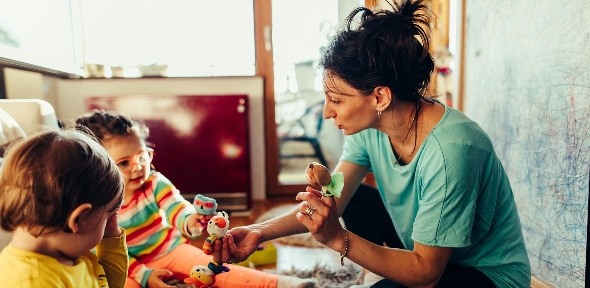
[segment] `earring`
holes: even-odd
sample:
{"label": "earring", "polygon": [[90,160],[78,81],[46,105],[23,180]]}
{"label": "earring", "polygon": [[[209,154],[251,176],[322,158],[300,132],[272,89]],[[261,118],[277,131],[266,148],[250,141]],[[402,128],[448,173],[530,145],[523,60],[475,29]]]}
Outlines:
{"label": "earring", "polygon": [[377,110],[377,114],[379,118],[381,118],[382,110]]}

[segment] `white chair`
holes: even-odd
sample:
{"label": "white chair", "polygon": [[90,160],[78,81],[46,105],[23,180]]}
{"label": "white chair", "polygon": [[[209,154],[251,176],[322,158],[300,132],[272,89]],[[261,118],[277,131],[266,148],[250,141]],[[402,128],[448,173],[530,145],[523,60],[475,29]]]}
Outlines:
{"label": "white chair", "polygon": [[[59,128],[57,117],[54,108],[47,101],[36,99],[0,99],[0,108],[9,114],[22,129],[27,136],[41,130],[45,127],[55,128]],[[12,234],[0,229],[0,250],[7,246],[10,242],[12,238]],[[9,141],[13,139],[6,139]]]}
{"label": "white chair", "polygon": [[14,118],[14,119],[24,131],[28,135],[32,134],[39,131],[45,127],[57,128],[59,127],[57,117],[54,109],[51,104],[43,100],[37,99],[0,99],[0,109],[5,111]]}

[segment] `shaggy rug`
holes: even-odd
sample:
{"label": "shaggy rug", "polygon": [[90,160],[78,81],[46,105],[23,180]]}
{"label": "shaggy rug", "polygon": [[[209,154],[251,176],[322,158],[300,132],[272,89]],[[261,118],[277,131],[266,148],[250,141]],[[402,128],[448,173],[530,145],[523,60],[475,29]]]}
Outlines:
{"label": "shaggy rug", "polygon": [[[363,284],[363,278],[362,273],[363,269],[359,266],[351,263],[347,264],[343,267],[341,269],[335,270],[330,269],[325,266],[322,266],[316,263],[314,268],[310,270],[296,270],[292,268],[291,270],[264,270],[265,272],[280,275],[285,275],[303,278],[313,278],[317,280],[315,288],[348,288],[354,285]],[[167,281],[167,284],[181,288],[195,288],[195,286],[191,284],[186,284],[178,280]]]}
{"label": "shaggy rug", "polygon": [[[358,265],[350,263],[339,269],[335,270],[328,268],[327,266],[316,263],[313,269],[307,270],[297,270],[293,268],[290,270],[264,270],[265,272],[282,275],[295,276],[301,278],[313,278],[317,280],[316,288],[347,288],[353,285],[363,284],[363,269]],[[314,239],[310,232],[305,233],[278,238],[272,241],[285,245],[300,246],[315,248],[313,247],[326,247]],[[256,224],[262,222],[283,214],[297,205],[295,204],[288,204],[272,208],[264,213],[255,220]],[[343,226],[344,226],[342,219],[340,219]]]}
{"label": "shaggy rug", "polygon": [[272,270],[263,270],[266,272],[281,275],[287,275],[302,278],[312,278],[317,279],[316,288],[347,288],[353,285],[363,284],[362,267],[351,263],[347,264],[343,267],[341,269],[335,270],[330,269],[325,266],[322,266],[316,263],[315,267],[310,270],[298,270],[292,269],[287,271],[281,270],[282,271]]}

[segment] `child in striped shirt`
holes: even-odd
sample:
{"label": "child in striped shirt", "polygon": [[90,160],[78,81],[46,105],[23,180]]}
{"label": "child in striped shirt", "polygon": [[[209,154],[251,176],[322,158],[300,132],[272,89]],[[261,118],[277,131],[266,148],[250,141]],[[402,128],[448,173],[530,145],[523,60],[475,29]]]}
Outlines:
{"label": "child in striped shirt", "polygon": [[[149,130],[146,126],[120,113],[95,110],[76,119],[77,129],[91,130],[100,140],[123,174],[125,188],[123,205],[119,213],[119,223],[127,232],[127,244],[129,252],[129,275],[125,287],[174,287],[163,283],[167,278],[185,279],[195,265],[206,265],[212,261],[212,256],[206,255],[201,249],[190,244],[188,238],[199,238],[190,234],[191,229],[197,227],[198,215],[193,205],[182,197],[180,193],[168,179],[160,173],[151,169],[152,150],[146,146],[145,140],[148,136]],[[310,279],[303,279],[287,276],[280,276],[240,266],[230,265],[230,272],[219,274],[216,278],[216,285],[220,287],[260,287],[279,288],[294,287],[301,288],[314,287],[314,281]]]}

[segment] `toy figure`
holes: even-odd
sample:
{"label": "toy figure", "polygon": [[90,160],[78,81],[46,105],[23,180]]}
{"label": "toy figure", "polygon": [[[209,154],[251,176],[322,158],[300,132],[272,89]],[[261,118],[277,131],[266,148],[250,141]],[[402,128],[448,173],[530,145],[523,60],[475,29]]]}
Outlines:
{"label": "toy figure", "polygon": [[210,236],[206,239],[203,246],[203,250],[207,255],[211,255],[213,251],[213,242],[218,239],[220,239],[225,236],[229,228],[229,215],[225,211],[221,211],[211,218],[208,223],[207,230]]}
{"label": "toy figure", "polygon": [[214,262],[210,262],[207,267],[202,265],[194,266],[189,275],[189,278],[185,278],[184,281],[185,283],[194,285],[198,288],[213,288],[215,283],[215,276],[221,273],[231,271],[228,267],[218,264]]}
{"label": "toy figure", "polygon": [[195,228],[191,228],[190,231],[191,235],[198,237],[202,235],[202,231],[207,228],[207,224],[216,212],[217,206],[216,200],[210,197],[207,197],[200,194],[196,194],[193,204],[199,217],[198,220],[199,227]]}
{"label": "toy figure", "polygon": [[335,196],[339,198],[341,194],[342,190],[344,186],[344,180],[342,172],[338,172],[333,175],[330,174],[329,170],[325,166],[321,164],[316,162],[311,162],[305,170],[305,174],[308,181],[312,186],[320,186],[322,189],[322,195],[326,197],[331,197]]}

